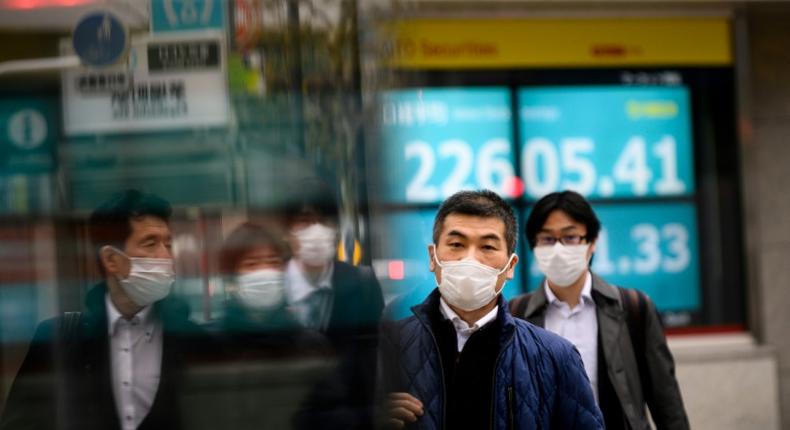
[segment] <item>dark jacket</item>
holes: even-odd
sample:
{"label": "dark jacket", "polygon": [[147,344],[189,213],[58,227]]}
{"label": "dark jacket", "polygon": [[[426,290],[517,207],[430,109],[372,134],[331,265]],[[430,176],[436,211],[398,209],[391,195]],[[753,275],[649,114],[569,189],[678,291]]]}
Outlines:
{"label": "dark jacket", "polygon": [[[479,369],[494,372],[491,415],[491,429],[604,429],[603,419],[596,405],[579,354],[570,343],[558,336],[510,316],[504,299],[500,297],[498,317],[501,323],[499,356],[494,369]],[[431,310],[439,306],[439,292],[435,289],[423,303],[412,308],[413,316],[384,325],[381,341],[382,379],[382,392],[408,392],[424,404],[424,414],[409,428],[424,429],[445,429],[445,384],[439,352],[432,327],[429,321]]]}
{"label": "dark jacket", "polygon": [[[648,298],[647,301],[644,330],[644,362],[650,383],[647,391],[642,388],[636,356],[629,334],[626,317],[617,288],[609,284],[593,273],[592,278],[592,294],[596,307],[599,335],[599,362],[605,362],[606,368],[601,374],[607,376],[621,407],[625,422],[623,427],[637,430],[650,429],[644,406],[649,406],[651,415],[658,429],[688,429],[689,425],[678,384],[675,375],[673,358],[668,348],[655,306]],[[544,326],[547,303],[544,288],[538,288],[530,299],[522,318],[538,326]]]}
{"label": "dark jacket", "polygon": [[[36,429],[47,430],[57,428],[91,430],[105,430],[120,429],[120,421],[117,413],[112,386],[107,316],[105,302],[106,284],[100,283],[87,293],[85,311],[81,313],[78,326],[74,331],[61,330],[62,316],[47,320],[38,326],[28,352],[13,384],[0,423],[1,430]],[[154,304],[155,315],[162,320],[163,336],[161,374],[156,396],[148,414],[138,429],[180,429],[181,425],[178,391],[182,374],[181,370],[207,346],[205,337],[199,327],[188,320],[188,308],[184,302],[171,297]]]}
{"label": "dark jacket", "polygon": [[293,423],[303,420],[306,397],[331,372],[334,362],[329,344],[324,336],[312,330],[303,328],[284,307],[262,311],[251,310],[240,304],[234,296],[226,303],[225,316],[214,324],[207,326],[214,336],[221,352],[212,366],[201,369],[200,375],[190,377],[190,387],[203,394],[188,406],[190,412],[185,418],[185,427],[194,430],[231,428],[235,430],[254,429],[286,429],[298,427]]}
{"label": "dark jacket", "polygon": [[383,295],[378,281],[370,268],[364,267],[355,267],[346,263],[335,261],[331,284],[333,292],[333,306],[326,334],[335,342],[343,342],[349,340],[359,341],[361,337],[370,340],[375,338],[377,334],[379,321],[384,307]]}
{"label": "dark jacket", "polygon": [[325,430],[339,430],[368,429],[373,426],[373,410],[374,406],[379,322],[384,305],[381,288],[371,269],[364,267],[356,267],[335,260],[331,286],[333,293],[333,306],[325,333],[333,348],[336,366],[331,373],[312,390],[295,422],[295,428],[319,428]]}

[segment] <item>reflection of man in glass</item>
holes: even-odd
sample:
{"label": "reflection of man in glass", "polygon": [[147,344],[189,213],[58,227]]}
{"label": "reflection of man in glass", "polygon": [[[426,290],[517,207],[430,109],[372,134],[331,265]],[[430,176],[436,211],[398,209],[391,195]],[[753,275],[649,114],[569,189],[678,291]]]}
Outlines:
{"label": "reflection of man in glass", "polygon": [[286,220],[289,233],[289,239],[294,255],[287,267],[288,301],[291,308],[303,325],[323,331],[333,338],[359,330],[375,332],[383,306],[383,300],[380,286],[371,271],[361,269],[335,260],[338,241],[338,216],[339,210],[334,191],[319,181],[304,181],[297,189],[298,193],[286,209]]}
{"label": "reflection of man in glass", "polygon": [[12,388],[0,425],[1,429],[50,429],[54,428],[81,429],[146,429],[179,428],[180,418],[176,392],[180,372],[186,365],[187,353],[205,344],[198,327],[187,320],[188,310],[185,304],[169,295],[174,279],[174,264],[171,250],[170,205],[158,197],[129,190],[114,196],[94,211],[89,220],[89,230],[104,280],[88,292],[84,312],[68,313],[40,324]]}
{"label": "reflection of man in glass", "polygon": [[340,361],[333,378],[317,388],[303,415],[303,419],[298,424],[299,428],[347,429],[368,428],[372,423],[372,401],[374,393],[378,323],[383,307],[383,299],[380,285],[370,269],[353,266],[335,259],[338,237],[338,206],[334,191],[321,181],[302,181],[294,189],[295,194],[286,210],[286,221],[294,257],[289,261],[286,276],[288,289],[287,298],[290,308],[298,320],[305,326],[325,333]]}
{"label": "reflection of man in glass", "polygon": [[422,304],[412,307],[413,316],[385,325],[381,341],[382,389],[389,396],[387,422],[393,426],[426,429],[503,429],[507,428],[576,429],[603,429],[603,420],[595,404],[579,355],[570,343],[551,333],[511,317],[501,293],[507,279],[512,279],[518,258],[515,254],[517,227],[512,208],[501,197],[490,191],[461,191],[443,201],[435,218],[432,244],[428,247],[429,269],[435,275],[437,287]]}
{"label": "reflection of man in glass", "polygon": [[567,191],[547,195],[536,203],[526,223],[526,235],[541,270],[547,277],[543,286],[534,292],[512,299],[510,305],[514,315],[561,335],[572,342],[580,352],[596,398],[605,418],[607,429],[640,429],[649,428],[644,406],[649,406],[653,420],[659,429],[685,429],[689,427],[680,392],[674,373],[674,362],[666,343],[654,304],[641,292],[616,288],[589,271],[589,267],[600,228],[600,222],[588,202],[578,193]]}

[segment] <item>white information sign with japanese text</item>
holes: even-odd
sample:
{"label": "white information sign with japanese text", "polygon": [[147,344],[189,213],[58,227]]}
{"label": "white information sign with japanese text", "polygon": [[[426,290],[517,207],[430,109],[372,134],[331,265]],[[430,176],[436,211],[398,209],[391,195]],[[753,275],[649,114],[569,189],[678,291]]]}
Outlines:
{"label": "white information sign with japanese text", "polygon": [[[62,72],[64,129],[66,135],[157,131],[199,127],[221,127],[227,124],[229,116],[229,104],[225,58],[225,42],[221,33],[203,32],[199,33],[140,37],[133,39],[128,61],[122,65],[103,68],[79,68]],[[70,47],[64,42],[61,47],[64,54],[69,54]]]}

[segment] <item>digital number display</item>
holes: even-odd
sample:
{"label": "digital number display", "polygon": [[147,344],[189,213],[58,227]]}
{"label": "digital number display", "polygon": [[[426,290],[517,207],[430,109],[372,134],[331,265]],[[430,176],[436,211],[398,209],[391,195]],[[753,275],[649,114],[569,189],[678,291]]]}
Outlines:
{"label": "digital number display", "polygon": [[[699,308],[698,241],[696,223],[696,212],[692,203],[661,203],[649,204],[636,204],[598,205],[594,208],[602,224],[602,229],[595,244],[592,271],[605,279],[609,283],[629,288],[637,288],[647,293],[662,311],[693,311]],[[529,260],[529,289],[537,288],[544,277],[531,254]]]}
{"label": "digital number display", "polygon": [[[699,260],[695,205],[690,201],[695,192],[691,114],[689,89],[682,86],[608,86],[502,87],[433,88],[395,90],[384,95],[381,114],[384,155],[384,192],[380,195],[387,204],[438,204],[457,190],[489,188],[503,196],[534,201],[551,192],[572,189],[596,201],[618,200],[595,205],[603,226],[593,261],[593,270],[611,283],[640,289],[651,296],[661,311],[692,311],[700,309]],[[408,282],[395,282],[421,299],[435,286],[427,266],[426,251],[435,210],[413,210],[387,216],[385,258],[404,259]],[[533,290],[543,277],[530,255],[526,258],[528,285]],[[518,278],[507,284],[506,297],[515,294],[524,287]],[[661,198],[672,198],[663,204]]]}
{"label": "digital number display", "polygon": [[382,107],[382,129],[386,158],[384,165],[389,167],[384,175],[386,182],[384,199],[391,202],[432,203],[438,202],[460,190],[487,188],[504,195],[510,194],[515,174],[512,150],[512,115],[510,91],[506,88],[475,88],[457,89],[440,89],[398,90],[385,95]]}
{"label": "digital number display", "polygon": [[526,193],[530,198],[537,199],[551,192],[570,189],[592,198],[618,198],[691,195],[694,189],[690,115],[688,89],[681,87],[561,87],[557,88],[526,88],[518,91],[522,170]]}

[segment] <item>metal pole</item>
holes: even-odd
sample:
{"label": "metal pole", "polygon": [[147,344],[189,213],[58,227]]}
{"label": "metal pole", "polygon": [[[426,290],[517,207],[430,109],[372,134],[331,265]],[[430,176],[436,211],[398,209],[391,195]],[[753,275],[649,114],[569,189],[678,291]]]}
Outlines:
{"label": "metal pole", "polygon": [[294,129],[296,143],[299,150],[302,155],[307,155],[307,149],[304,134],[303,86],[302,56],[301,49],[300,17],[299,8],[299,0],[287,0],[287,8],[289,51],[288,59],[291,82],[290,86],[292,105],[292,118]]}

